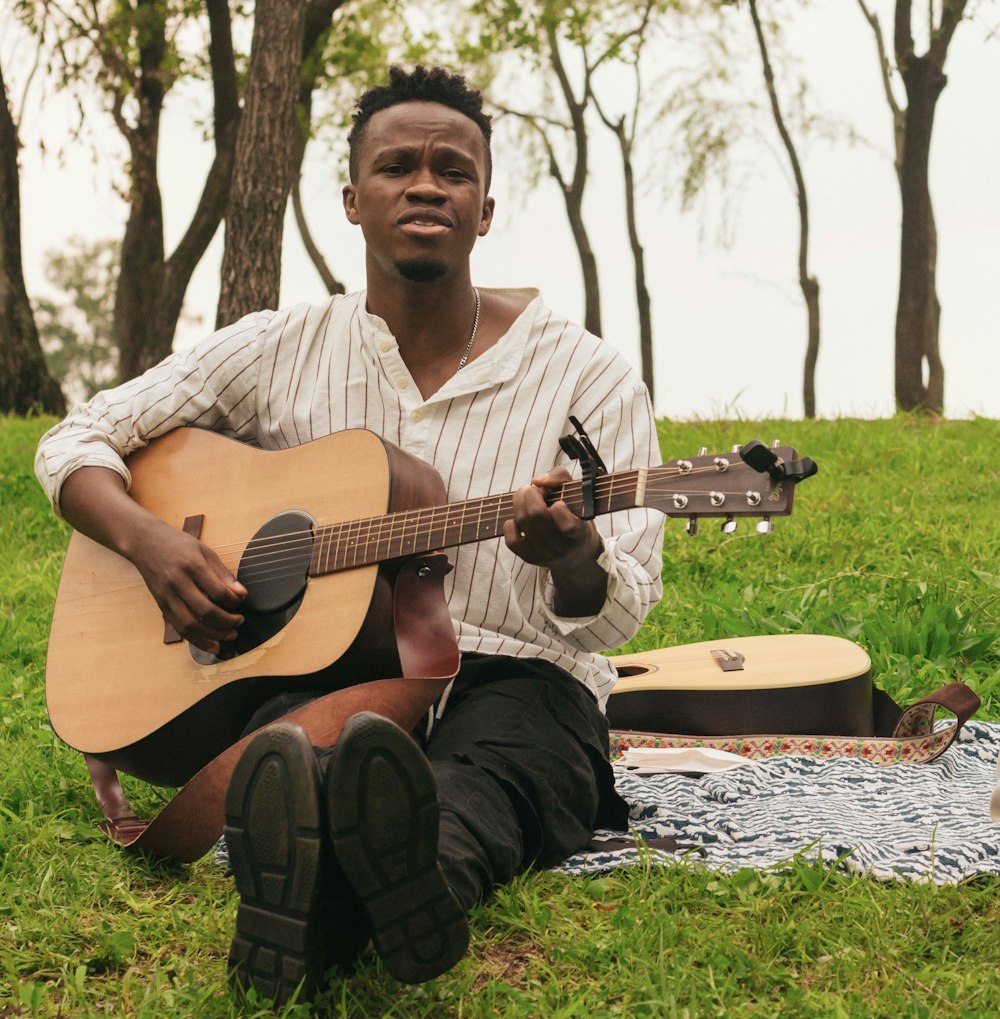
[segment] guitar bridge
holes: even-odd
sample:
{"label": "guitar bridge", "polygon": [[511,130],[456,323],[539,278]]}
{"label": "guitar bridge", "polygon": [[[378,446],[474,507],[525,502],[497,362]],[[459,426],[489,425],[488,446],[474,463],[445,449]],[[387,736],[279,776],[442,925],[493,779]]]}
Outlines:
{"label": "guitar bridge", "polygon": [[724,672],[743,671],[744,663],[745,659],[743,654],[730,649],[712,649],[711,654]]}

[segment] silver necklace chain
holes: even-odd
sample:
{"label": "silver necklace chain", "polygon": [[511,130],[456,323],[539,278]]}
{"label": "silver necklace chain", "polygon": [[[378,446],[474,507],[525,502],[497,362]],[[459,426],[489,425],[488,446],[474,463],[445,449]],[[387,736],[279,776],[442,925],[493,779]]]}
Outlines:
{"label": "silver necklace chain", "polygon": [[460,361],[457,370],[461,370],[467,362],[471,352],[476,335],[480,319],[481,301],[481,296],[478,288],[473,287],[476,302],[475,315],[470,337]]}

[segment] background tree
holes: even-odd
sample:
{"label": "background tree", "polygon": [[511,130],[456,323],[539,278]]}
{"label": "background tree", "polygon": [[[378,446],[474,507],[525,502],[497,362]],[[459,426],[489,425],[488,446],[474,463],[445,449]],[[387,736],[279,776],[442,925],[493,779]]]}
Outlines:
{"label": "background tree", "polygon": [[65,412],[65,400],[58,384],[48,372],[24,282],[21,252],[20,186],[18,161],[19,143],[17,127],[8,99],[6,83],[0,66],[0,412],[23,414],[35,410],[58,414]]}
{"label": "background tree", "polygon": [[663,7],[652,0],[639,4],[640,20],[636,28],[622,41],[618,59],[632,75],[632,92],[630,109],[617,115],[611,113],[611,103],[617,96],[603,102],[597,90],[592,90],[593,103],[601,119],[617,140],[621,161],[628,239],[634,267],[634,284],[638,318],[641,373],[651,397],[655,402],[655,382],[651,299],[646,280],[645,252],[640,238],[638,222],[635,153],[639,125],[645,99],[641,62],[648,41],[654,12],[661,13]]}
{"label": "background tree", "polygon": [[422,32],[413,30],[407,13],[425,13],[424,4],[414,0],[369,0],[365,2],[334,4],[334,17],[325,16],[326,31],[315,32],[325,22],[318,3],[311,4],[307,15],[298,114],[301,127],[291,195],[294,217],[305,250],[329,294],[345,293],[347,287],[333,272],[307,222],[301,186],[305,153],[313,138],[321,142],[325,165],[338,164],[342,178],[347,176],[347,134],[351,123],[354,100],[365,88],[386,82],[388,67],[394,63],[413,64],[430,60],[431,45]]}
{"label": "background tree", "polygon": [[224,325],[254,309],[277,306],[279,299],[284,215],[290,192],[301,236],[330,293],[343,291],[343,286],[332,276],[308,230],[297,185],[311,132],[313,95],[326,81],[326,49],[338,46],[337,27],[331,22],[346,0],[258,0],[255,9],[253,41],[243,118],[237,142],[236,171],[226,215],[226,243],[223,259],[217,326]]}
{"label": "background tree", "polygon": [[[37,34],[51,61],[51,70],[63,87],[78,89],[97,88],[103,94],[112,118],[127,147],[127,216],[115,302],[115,345],[119,352],[119,377],[128,379],[168,355],[190,279],[223,218],[231,175],[240,110],[236,57],[233,49],[231,16],[227,0],[204,0],[204,5],[177,0],[134,0],[122,3],[100,0],[37,0],[19,7],[23,19]],[[162,110],[168,92],[182,75],[206,67],[211,80],[213,97],[212,132],[216,152],[194,212],[173,253],[165,255],[164,216],[159,179],[159,139]],[[194,36],[192,20],[202,14],[208,26],[207,61],[200,51],[182,51],[178,40]]]}
{"label": "background tree", "polygon": [[[564,3],[557,0],[475,0],[469,8],[474,19],[472,33],[479,43],[458,48],[460,60],[473,67],[476,80],[495,81],[485,91],[493,108],[526,126],[529,156],[539,160],[560,190],[581,268],[584,293],[584,326],[599,335],[603,332],[598,264],[583,212],[592,151],[591,122],[596,106],[598,72],[618,69],[618,77],[607,76],[608,90],[605,103],[608,127],[618,134],[610,112],[617,103],[622,68],[633,72],[654,20],[675,5],[667,0],[570,0]],[[624,172],[631,174],[633,141],[623,117],[619,146]],[[642,251],[637,232],[631,236],[637,273],[637,295],[645,289]],[[507,63],[512,72],[504,82],[494,65]],[[634,199],[634,177],[630,177],[626,201]],[[530,82],[537,96],[521,98]],[[646,365],[647,384],[652,381],[652,358]],[[650,324],[648,347],[652,345]]]}
{"label": "background tree", "polygon": [[222,263],[220,294],[216,326],[221,327],[254,310],[279,306],[283,221],[295,170],[293,165],[302,131],[295,117],[303,57],[303,42],[306,7],[300,0],[256,0],[252,49],[242,120],[236,143],[236,169],[228,198],[226,217],[226,239]]}
{"label": "background tree", "polygon": [[936,104],[947,82],[944,67],[952,37],[965,12],[968,0],[943,0],[927,3],[928,46],[921,56],[916,51],[911,0],[895,0],[893,40],[896,72],[901,77],[907,100],[905,110],[897,101],[892,85],[893,72],[878,19],[865,0],[858,0],[862,12],[874,31],[885,95],[892,115],[896,171],[901,197],[900,277],[895,330],[895,397],[899,409],[944,413],[944,369],[940,354],[940,323],[941,307],[936,285],[937,235],[929,184],[929,157]]}
{"label": "background tree", "polygon": [[[522,76],[526,65],[536,70],[543,94],[535,106],[521,105],[515,96],[501,97],[501,88],[485,90],[491,105],[500,112],[525,124],[542,151],[544,163],[561,194],[581,267],[584,293],[584,326],[593,333],[602,335],[600,285],[597,262],[583,214],[583,202],[589,173],[590,139],[587,117],[592,76],[604,57],[590,54],[592,24],[587,16],[591,8],[586,2],[561,3],[556,0],[543,0],[511,3],[506,0],[480,0],[472,5],[482,49],[477,53],[469,46],[462,53],[479,65],[500,53],[511,54],[520,64],[517,73]],[[564,59],[563,46],[574,47],[580,64],[575,84]]]}
{"label": "background tree", "polygon": [[[669,181],[676,183],[684,210],[712,196],[711,212],[719,218],[718,242],[725,247],[732,243],[740,202],[751,179],[761,177],[761,149],[770,151],[790,183],[796,202],[798,221],[797,285],[806,306],[806,338],[802,380],[803,407],[806,418],[816,415],[816,371],[820,340],[820,287],[810,268],[810,213],[803,162],[800,153],[802,139],[813,137],[854,141],[855,133],[843,124],[809,109],[807,82],[795,72],[793,56],[787,42],[786,27],[796,13],[793,5],[770,1],[766,6],[757,0],[717,0],[714,4],[686,6],[683,44],[688,65],[665,93],[661,117],[670,153]],[[734,17],[734,8],[747,13],[746,22]],[[763,74],[755,79],[748,71],[757,65]]]}
{"label": "background tree", "polygon": [[93,242],[74,236],[63,249],[46,252],[45,273],[58,296],[37,298],[34,302],[40,340],[52,375],[61,380],[64,391],[74,402],[87,399],[115,381],[117,366],[117,352],[114,345],[114,299],[120,263],[121,241],[107,239]]}
{"label": "background tree", "polygon": [[764,79],[773,118],[787,156],[794,180],[799,217],[798,279],[807,310],[807,338],[803,377],[803,396],[805,417],[812,419],[816,414],[815,373],[820,341],[819,282],[810,272],[808,263],[809,243],[809,214],[806,184],[796,147],[786,124],[778,97],[766,38],[756,0],[749,0],[749,10],[761,59]]}

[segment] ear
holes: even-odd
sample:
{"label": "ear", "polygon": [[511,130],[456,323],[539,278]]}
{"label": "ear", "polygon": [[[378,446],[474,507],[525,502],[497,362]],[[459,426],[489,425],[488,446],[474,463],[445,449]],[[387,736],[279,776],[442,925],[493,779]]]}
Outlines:
{"label": "ear", "polygon": [[495,201],[492,197],[487,196],[484,201],[481,219],[478,231],[478,236],[485,236],[489,231],[491,226],[495,208]]}
{"label": "ear", "polygon": [[342,190],[342,197],[345,213],[348,221],[354,225],[358,225],[359,221],[357,210],[357,198],[356,189],[353,184],[346,184]]}

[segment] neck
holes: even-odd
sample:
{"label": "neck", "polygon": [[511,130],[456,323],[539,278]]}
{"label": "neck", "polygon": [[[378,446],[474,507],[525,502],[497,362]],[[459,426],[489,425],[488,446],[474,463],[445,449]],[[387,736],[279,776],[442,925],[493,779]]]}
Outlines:
{"label": "neck", "polygon": [[418,283],[399,278],[390,281],[390,286],[370,272],[366,306],[369,312],[384,319],[397,341],[402,355],[409,366],[454,360],[453,371],[468,344],[474,320],[476,300],[469,272],[458,277]]}
{"label": "neck", "polygon": [[456,374],[468,349],[468,360],[474,359],[480,349],[483,336],[480,313],[480,326],[476,333],[476,343],[470,350],[469,343],[475,325],[477,300],[475,291],[467,277],[459,283],[444,285],[440,282],[417,284],[404,281],[406,285],[369,290],[367,304],[368,311],[384,319],[397,341],[400,354],[423,398],[428,399]]}

